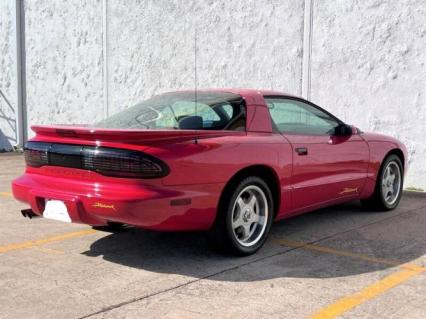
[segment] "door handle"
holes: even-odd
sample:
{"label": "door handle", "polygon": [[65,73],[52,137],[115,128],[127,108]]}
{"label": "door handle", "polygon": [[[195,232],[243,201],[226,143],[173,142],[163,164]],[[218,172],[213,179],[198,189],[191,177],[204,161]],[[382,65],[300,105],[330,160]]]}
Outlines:
{"label": "door handle", "polygon": [[303,155],[307,155],[308,153],[308,149],[305,147],[298,147],[296,148],[295,149],[296,153],[299,153],[297,154],[301,156]]}

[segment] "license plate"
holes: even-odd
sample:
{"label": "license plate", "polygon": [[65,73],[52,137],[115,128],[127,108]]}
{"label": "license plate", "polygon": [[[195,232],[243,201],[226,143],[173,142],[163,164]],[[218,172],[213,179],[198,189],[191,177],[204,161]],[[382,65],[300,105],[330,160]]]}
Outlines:
{"label": "license plate", "polygon": [[57,200],[46,200],[45,207],[45,209],[43,213],[43,217],[49,219],[65,222],[71,222],[71,218],[70,217],[66,206],[64,202]]}

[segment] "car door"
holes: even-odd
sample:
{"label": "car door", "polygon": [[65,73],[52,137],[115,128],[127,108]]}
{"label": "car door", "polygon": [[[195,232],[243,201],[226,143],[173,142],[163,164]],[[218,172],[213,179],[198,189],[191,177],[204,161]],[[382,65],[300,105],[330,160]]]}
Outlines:
{"label": "car door", "polygon": [[317,206],[342,199],[357,198],[366,180],[369,154],[369,149],[367,144],[354,128],[352,135],[338,136],[334,134],[336,126],[343,123],[327,112],[308,102],[298,98],[278,97],[265,97],[275,128],[292,144],[293,160],[293,165],[291,181],[292,189],[292,206],[294,210],[300,210]]}

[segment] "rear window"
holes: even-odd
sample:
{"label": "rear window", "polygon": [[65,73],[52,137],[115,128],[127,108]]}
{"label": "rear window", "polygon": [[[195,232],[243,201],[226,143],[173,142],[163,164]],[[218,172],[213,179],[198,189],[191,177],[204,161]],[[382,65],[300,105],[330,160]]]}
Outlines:
{"label": "rear window", "polygon": [[245,130],[245,112],[244,103],[242,97],[235,94],[218,92],[181,92],[174,92],[155,96],[93,125],[99,128],[147,129],[189,129],[212,130]]}

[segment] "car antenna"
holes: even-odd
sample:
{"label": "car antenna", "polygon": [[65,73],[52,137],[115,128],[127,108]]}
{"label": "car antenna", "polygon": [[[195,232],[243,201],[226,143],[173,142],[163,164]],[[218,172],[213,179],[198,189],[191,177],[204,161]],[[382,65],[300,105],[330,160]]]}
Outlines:
{"label": "car antenna", "polygon": [[197,93],[198,87],[197,66],[197,53],[198,55],[197,48],[197,29],[195,25],[194,38],[194,78],[195,96],[195,115],[197,115],[197,109],[198,91]]}
{"label": "car antenna", "polygon": [[[197,93],[198,88],[197,69],[197,27],[195,24],[194,29],[194,87],[195,93],[194,91],[195,99],[195,116],[197,116],[197,112],[198,96],[198,91]],[[194,139],[195,144],[198,144],[198,139],[196,135]]]}

